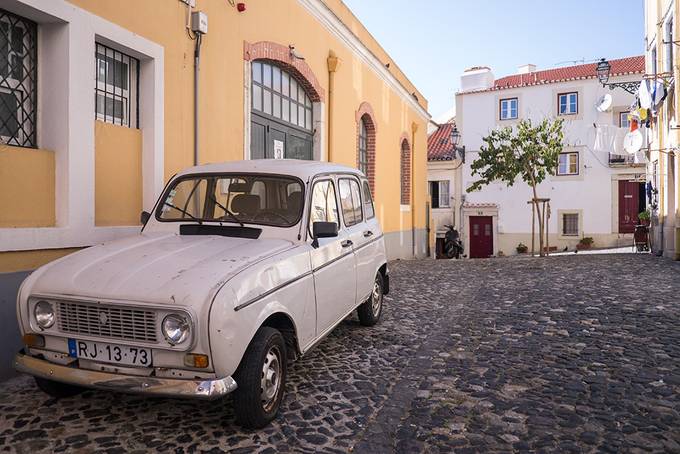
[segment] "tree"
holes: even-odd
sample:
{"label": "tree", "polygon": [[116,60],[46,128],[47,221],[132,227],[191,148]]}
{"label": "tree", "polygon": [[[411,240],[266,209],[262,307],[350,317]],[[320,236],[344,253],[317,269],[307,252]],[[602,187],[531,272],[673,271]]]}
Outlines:
{"label": "tree", "polygon": [[480,177],[467,188],[467,192],[475,191],[493,182],[505,182],[507,186],[513,186],[518,176],[532,188],[534,213],[538,218],[540,255],[543,256],[544,224],[544,217],[538,202],[537,186],[549,175],[554,175],[558,164],[558,158],[563,146],[563,119],[545,119],[535,126],[527,119],[519,121],[515,128],[509,127],[494,130],[487,136],[483,138],[484,145],[480,147],[479,155],[471,165],[472,175]]}

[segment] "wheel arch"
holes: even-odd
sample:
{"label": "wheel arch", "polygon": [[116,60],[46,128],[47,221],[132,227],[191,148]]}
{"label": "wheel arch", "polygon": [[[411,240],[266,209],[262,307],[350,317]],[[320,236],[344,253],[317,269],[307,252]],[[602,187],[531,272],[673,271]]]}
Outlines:
{"label": "wheel arch", "polygon": [[386,261],[378,268],[378,272],[382,274],[383,280],[383,294],[386,295],[389,293],[390,286],[389,283],[389,273]]}
{"label": "wheel arch", "polygon": [[278,330],[284,338],[287,349],[288,357],[292,359],[296,359],[300,356],[301,352],[298,339],[296,326],[290,315],[284,312],[279,311],[271,314],[260,324],[260,327],[267,326]]}

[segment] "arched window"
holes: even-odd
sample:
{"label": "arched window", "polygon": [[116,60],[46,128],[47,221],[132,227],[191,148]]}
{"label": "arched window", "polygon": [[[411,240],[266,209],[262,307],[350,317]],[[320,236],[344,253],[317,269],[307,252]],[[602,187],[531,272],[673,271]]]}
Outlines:
{"label": "arched window", "polygon": [[410,147],[410,146],[407,140],[403,139],[401,143],[400,164],[401,197],[400,199],[402,205],[410,205],[411,179]]}
{"label": "arched window", "polygon": [[356,115],[357,127],[357,168],[363,172],[368,178],[371,191],[375,194],[375,188],[374,183],[375,177],[376,131],[375,123],[372,116],[372,110],[367,103],[362,103]]}
{"label": "arched window", "polygon": [[251,158],[280,158],[313,159],[313,117],[312,102],[303,85],[288,71],[266,60],[257,60],[252,62],[251,109]]}

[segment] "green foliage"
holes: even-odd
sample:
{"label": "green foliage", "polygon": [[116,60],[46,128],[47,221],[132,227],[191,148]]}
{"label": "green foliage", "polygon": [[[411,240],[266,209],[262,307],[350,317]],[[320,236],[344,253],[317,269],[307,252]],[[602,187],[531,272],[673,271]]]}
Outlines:
{"label": "green foliage", "polygon": [[548,174],[555,175],[559,154],[563,148],[563,143],[562,119],[552,120],[546,118],[534,127],[530,119],[520,120],[515,128],[509,127],[493,130],[488,136],[483,138],[484,144],[480,147],[479,156],[471,163],[472,174],[480,177],[467,189],[467,193],[478,190],[483,186],[495,181],[505,182],[508,186],[512,186],[518,177],[528,184],[533,187],[542,182]]}
{"label": "green foliage", "polygon": [[517,252],[521,254],[526,253],[528,250],[528,246],[520,242],[517,246],[516,249]]}
{"label": "green foliage", "polygon": [[647,211],[640,212],[638,215],[638,219],[641,221],[649,221],[651,218],[650,212],[646,210]]}
{"label": "green foliage", "polygon": [[580,244],[587,246],[591,246],[594,242],[594,239],[591,237],[584,237],[580,239]]}

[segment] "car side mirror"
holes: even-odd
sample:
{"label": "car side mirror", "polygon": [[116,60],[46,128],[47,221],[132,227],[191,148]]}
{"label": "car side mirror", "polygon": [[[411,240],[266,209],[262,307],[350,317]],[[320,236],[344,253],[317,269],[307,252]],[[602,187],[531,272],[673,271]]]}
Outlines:
{"label": "car side mirror", "polygon": [[325,222],[319,221],[313,223],[312,231],[314,239],[322,238],[337,237],[338,235],[338,224],[335,222]]}
{"label": "car side mirror", "polygon": [[313,223],[312,228],[312,236],[313,238],[312,247],[316,248],[319,246],[318,239],[323,238],[338,237],[338,224],[335,222],[328,222],[318,221]]}
{"label": "car side mirror", "polygon": [[142,211],[140,217],[141,224],[144,225],[147,223],[151,216],[151,214],[150,213],[146,211]]}

